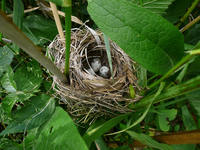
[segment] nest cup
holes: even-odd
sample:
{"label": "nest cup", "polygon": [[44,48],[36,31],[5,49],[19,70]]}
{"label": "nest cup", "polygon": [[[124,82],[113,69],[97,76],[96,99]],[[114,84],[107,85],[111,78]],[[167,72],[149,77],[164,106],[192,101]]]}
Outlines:
{"label": "nest cup", "polygon": [[[60,81],[53,75],[53,87],[60,99],[66,106],[67,110],[73,117],[77,122],[85,123],[89,121],[93,121],[97,118],[102,116],[111,117],[124,113],[131,112],[130,105],[141,98],[138,94],[140,90],[137,84],[137,79],[135,75],[136,73],[135,68],[135,64],[123,50],[113,42],[110,41],[111,54],[112,62],[113,72],[112,76],[109,69],[109,71],[106,77],[101,76],[100,71],[91,72],[93,69],[91,65],[92,62],[97,59],[101,61],[101,66],[106,66],[110,69],[109,66],[108,59],[104,42],[103,35],[100,31],[96,31],[85,25],[80,28],[72,29],[71,36],[70,63],[70,73],[69,75],[70,83],[68,86]],[[59,38],[58,34],[53,41],[49,46],[49,56],[54,62],[59,69],[64,73],[65,59],[65,42]],[[135,93],[136,93],[135,98],[131,98],[129,92],[129,86],[133,86]]]}

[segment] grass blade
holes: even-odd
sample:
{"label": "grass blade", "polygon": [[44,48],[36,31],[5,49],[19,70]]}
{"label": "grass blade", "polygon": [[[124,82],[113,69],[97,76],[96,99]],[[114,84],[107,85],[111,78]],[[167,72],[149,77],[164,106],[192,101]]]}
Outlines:
{"label": "grass blade", "polygon": [[[157,103],[163,101],[168,100],[175,97],[180,96],[184,94],[188,93],[200,88],[200,76],[196,76],[198,77],[193,78],[188,81],[178,85],[172,87],[166,90],[161,94],[163,95],[159,95],[154,102],[155,103]],[[137,103],[134,105],[134,109],[141,108],[149,104],[149,102],[150,104],[149,99],[154,96],[153,95],[149,95],[151,96],[148,96],[141,100]]]}
{"label": "grass blade", "polygon": [[126,113],[128,114],[121,115],[109,120],[106,122],[100,125],[96,126],[92,128],[92,127],[88,129],[88,130],[84,135],[83,137],[89,148],[91,144],[91,143],[101,136],[102,135],[107,132],[112,128],[115,126],[124,119],[128,117],[126,116],[128,116],[132,113]]}
{"label": "grass blade", "polygon": [[113,80],[114,76],[113,78],[113,73],[112,60],[111,51],[108,37],[104,34],[102,35],[104,35],[104,39],[106,50],[108,61],[109,65],[112,78]]}
{"label": "grass blade", "polygon": [[149,103],[150,102],[147,107],[143,114],[135,121],[128,127],[127,128],[120,131],[109,134],[106,135],[112,135],[121,133],[126,131],[132,128],[138,124],[142,121],[143,121],[143,120],[147,114],[154,101],[156,98],[157,97],[159,96],[165,85],[165,83],[163,82],[161,82],[160,86],[156,93],[155,94],[152,99],[149,99]]}
{"label": "grass blade", "polygon": [[140,134],[133,131],[127,131],[127,132],[130,136],[138,141],[142,142],[141,143],[146,145],[150,147],[162,150],[172,150],[172,149],[169,145],[160,143],[151,138],[151,137],[141,133]]}

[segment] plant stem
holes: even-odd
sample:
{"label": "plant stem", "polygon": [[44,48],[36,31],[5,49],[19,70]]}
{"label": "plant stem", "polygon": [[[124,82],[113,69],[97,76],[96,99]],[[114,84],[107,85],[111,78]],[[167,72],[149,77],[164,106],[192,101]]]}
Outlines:
{"label": "plant stem", "polygon": [[[183,95],[198,89],[200,88],[200,76],[198,76],[194,78],[189,80],[190,81],[185,82],[180,84],[167,89],[155,99],[154,103],[158,103],[163,101],[168,100],[175,97]],[[153,96],[154,95],[149,95],[151,96],[147,96],[142,99],[137,103],[134,105],[133,109],[137,110],[138,108],[142,109],[150,103]]]}
{"label": "plant stem", "polygon": [[0,32],[1,32],[13,42],[16,44],[28,54],[33,58],[38,61],[38,62],[52,73],[60,80],[64,82],[67,82],[67,79],[65,75],[61,73],[61,72],[48,58],[43,55],[39,47],[38,47],[29,39],[27,37],[16,25],[10,22],[6,15],[1,12],[0,13],[0,21],[1,23],[0,28]]}
{"label": "plant stem", "polygon": [[50,2],[50,6],[51,6],[54,18],[56,23],[57,29],[59,33],[61,39],[64,39],[64,35],[61,23],[58,13],[56,5],[54,3]]}
{"label": "plant stem", "polygon": [[193,20],[185,26],[180,30],[182,33],[187,30],[192,26],[199,21],[200,21],[200,16],[199,16]]}
{"label": "plant stem", "polygon": [[180,26],[186,19],[194,9],[196,7],[200,0],[195,0],[192,4],[191,6],[187,11],[184,16],[180,19],[180,23],[176,25],[178,26],[176,27],[180,27]]}
{"label": "plant stem", "polygon": [[71,19],[72,7],[66,7],[65,14],[65,38],[66,42],[65,40],[66,45],[65,54],[65,73],[67,77],[69,74],[69,66],[70,52],[71,36]]}
{"label": "plant stem", "polygon": [[4,13],[5,11],[5,3],[6,5],[5,0],[2,0],[1,3],[1,9]]}
{"label": "plant stem", "polygon": [[[4,13],[5,11],[5,0],[1,0],[1,9]],[[3,35],[4,34],[0,33],[0,41],[2,41]]]}
{"label": "plant stem", "polygon": [[159,84],[160,82],[167,78],[172,74],[175,72],[173,71],[175,71],[184,64],[190,60],[193,56],[194,55],[189,55],[191,54],[187,55],[180,60],[182,61],[180,61],[171,69],[163,76],[158,80],[151,84],[148,88],[152,88]]}

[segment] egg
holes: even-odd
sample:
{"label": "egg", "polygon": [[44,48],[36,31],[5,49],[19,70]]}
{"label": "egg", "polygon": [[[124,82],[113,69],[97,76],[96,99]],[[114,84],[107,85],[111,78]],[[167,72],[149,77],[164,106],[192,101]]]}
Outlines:
{"label": "egg", "polygon": [[94,58],[91,63],[91,66],[94,72],[98,72],[101,67],[101,60],[98,58]]}
{"label": "egg", "polygon": [[106,66],[102,66],[99,71],[100,76],[105,77],[103,78],[108,78],[109,76],[109,68]]}

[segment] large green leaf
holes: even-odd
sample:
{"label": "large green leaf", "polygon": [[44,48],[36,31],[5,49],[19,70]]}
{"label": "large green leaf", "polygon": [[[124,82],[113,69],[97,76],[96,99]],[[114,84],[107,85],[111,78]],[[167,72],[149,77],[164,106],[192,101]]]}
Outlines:
{"label": "large green leaf", "polygon": [[35,61],[31,61],[30,63],[24,64],[17,69],[14,75],[14,79],[16,83],[18,92],[19,91],[27,92],[36,92],[38,90],[43,79],[42,75],[42,71],[40,65]]}
{"label": "large green leaf", "polygon": [[160,14],[165,14],[165,12],[168,8],[168,6],[175,0],[132,0],[133,2],[140,6],[150,10],[155,13]]}
{"label": "large green leaf", "polygon": [[159,74],[163,74],[169,70],[174,64],[180,60],[183,55],[184,46],[183,39],[183,35],[171,24],[159,15],[153,13],[145,8],[141,8],[131,2],[129,2],[126,0],[89,0],[88,9],[89,13],[92,18],[102,31],[114,41],[131,57],[137,62],[142,65],[148,70]]}
{"label": "large green leaf", "polygon": [[169,145],[160,143],[154,140],[150,137],[147,135],[141,133],[137,133],[133,131],[127,131],[127,132],[130,136],[136,140],[141,142],[141,143],[153,148],[155,148],[161,150],[172,150],[172,149]]}
{"label": "large green leaf", "polygon": [[0,78],[2,74],[6,69],[7,71],[7,68],[10,64],[12,62],[13,56],[13,52],[6,46],[2,47],[0,47]]}
{"label": "large green leaf", "polygon": [[41,132],[39,136],[36,141],[36,143],[34,147],[34,149],[41,150],[65,150],[63,149],[70,150],[88,150],[88,149],[84,141],[81,137],[72,120],[68,114],[60,107],[56,107],[56,110],[52,117],[48,122]]}
{"label": "large green leaf", "polygon": [[7,134],[15,133],[20,132],[24,132],[27,130],[29,130],[38,127],[44,123],[49,120],[53,113],[55,109],[55,100],[47,95],[41,95],[39,96],[33,97],[30,102],[27,102],[24,107],[13,114],[13,117],[14,121],[6,127],[6,129],[1,132],[0,135],[1,136]]}

